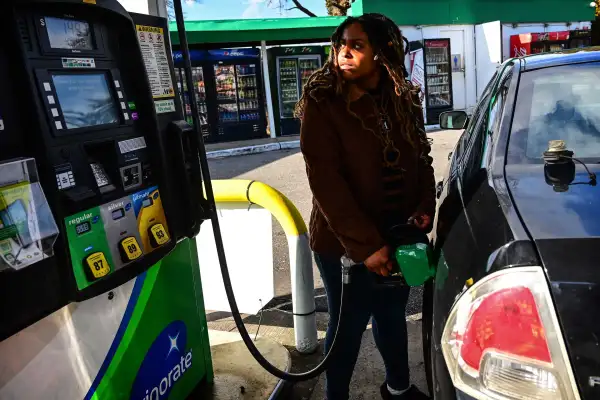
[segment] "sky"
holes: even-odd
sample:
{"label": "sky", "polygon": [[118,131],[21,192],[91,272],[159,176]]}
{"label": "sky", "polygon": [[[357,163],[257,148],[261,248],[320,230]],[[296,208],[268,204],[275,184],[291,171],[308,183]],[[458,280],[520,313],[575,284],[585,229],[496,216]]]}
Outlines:
{"label": "sky", "polygon": [[[182,6],[186,20],[212,20],[235,19],[279,18],[292,17],[306,17],[305,14],[297,10],[286,10],[293,7],[291,0],[184,0]],[[301,0],[302,5],[319,16],[326,16],[325,0]],[[280,2],[284,5],[283,10],[280,10],[279,6]]]}

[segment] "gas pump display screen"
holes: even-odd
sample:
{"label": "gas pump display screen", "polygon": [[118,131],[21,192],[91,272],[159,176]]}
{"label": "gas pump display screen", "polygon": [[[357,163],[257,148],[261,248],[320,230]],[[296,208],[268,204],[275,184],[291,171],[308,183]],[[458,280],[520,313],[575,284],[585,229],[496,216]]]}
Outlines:
{"label": "gas pump display screen", "polygon": [[45,17],[45,23],[49,41],[51,48],[56,49],[83,50],[93,50],[93,40],[89,22],[51,17]]}
{"label": "gas pump display screen", "polygon": [[56,90],[58,101],[62,110],[67,129],[81,128],[100,125],[113,124],[119,122],[117,106],[111,94],[105,73],[90,73],[88,74],[58,74],[52,75],[53,82]]}

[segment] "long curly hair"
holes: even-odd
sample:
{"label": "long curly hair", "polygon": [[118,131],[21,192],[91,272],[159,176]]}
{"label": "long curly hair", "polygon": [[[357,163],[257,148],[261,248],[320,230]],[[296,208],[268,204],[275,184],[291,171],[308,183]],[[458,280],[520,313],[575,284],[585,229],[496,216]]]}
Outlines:
{"label": "long curly hair", "polygon": [[[322,67],[309,78],[304,86],[302,95],[295,108],[295,114],[296,118],[302,119],[309,98],[319,101],[324,97],[331,95],[342,95],[346,83],[342,77],[337,60],[344,31],[349,26],[356,23],[360,24],[367,36],[374,53],[378,58],[382,71],[382,79],[388,79],[393,84],[385,86],[384,90],[389,92],[384,94],[392,101],[395,117],[402,127],[402,131],[410,144],[414,145],[415,134],[420,139],[426,134],[420,127],[419,118],[423,113],[420,98],[420,87],[414,85],[406,79],[407,75],[405,64],[405,51],[402,33],[396,24],[389,18],[381,14],[368,13],[358,17],[349,17],[337,27],[331,38],[331,50],[328,58]],[[350,103],[347,101],[347,109],[349,113],[357,117],[350,109]],[[363,128],[367,129],[361,118]]]}

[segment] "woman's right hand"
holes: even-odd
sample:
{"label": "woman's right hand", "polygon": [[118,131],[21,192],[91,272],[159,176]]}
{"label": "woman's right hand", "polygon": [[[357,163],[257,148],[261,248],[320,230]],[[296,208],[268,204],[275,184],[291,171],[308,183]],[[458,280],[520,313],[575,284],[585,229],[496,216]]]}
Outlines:
{"label": "woman's right hand", "polygon": [[392,268],[392,262],[390,259],[390,250],[388,246],[385,246],[380,249],[367,258],[364,262],[365,265],[370,271],[383,276],[388,276]]}

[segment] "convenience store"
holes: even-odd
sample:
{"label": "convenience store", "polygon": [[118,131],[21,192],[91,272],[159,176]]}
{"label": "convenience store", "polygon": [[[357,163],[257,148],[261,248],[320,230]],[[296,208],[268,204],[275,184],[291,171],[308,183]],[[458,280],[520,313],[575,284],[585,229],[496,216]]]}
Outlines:
{"label": "convenience store", "polygon": [[[384,12],[399,25],[415,52],[421,51],[424,80],[424,103],[428,124],[437,124],[440,112],[451,109],[462,109],[470,112],[475,105],[480,94],[500,63],[510,56],[510,37],[518,33],[569,31],[590,29],[595,10],[589,6],[589,1],[575,0],[565,7],[562,0],[533,0],[508,8],[503,0],[478,1],[474,0],[442,0],[432,1],[410,0],[355,0],[350,11],[355,15],[370,12]],[[344,17],[318,17],[281,19],[214,21],[187,21],[188,41],[192,49],[254,48],[259,54],[261,81],[270,83],[261,87],[263,95],[260,100],[264,102],[265,126],[247,137],[265,137],[297,132],[298,122],[283,116],[276,64],[272,63],[271,48],[296,46],[327,42],[334,29],[343,21]],[[407,59],[408,72],[413,73],[414,59]],[[171,35],[175,50],[178,43],[176,35]],[[326,47],[322,60],[328,55]],[[213,140],[221,140],[216,134]]]}

